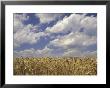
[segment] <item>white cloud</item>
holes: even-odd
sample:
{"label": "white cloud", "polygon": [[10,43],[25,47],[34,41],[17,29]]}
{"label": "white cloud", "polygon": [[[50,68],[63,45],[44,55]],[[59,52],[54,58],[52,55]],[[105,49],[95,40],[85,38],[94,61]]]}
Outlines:
{"label": "white cloud", "polygon": [[46,47],[44,49],[40,50],[36,50],[33,48],[27,49],[20,51],[14,51],[14,56],[17,57],[22,57],[20,56],[25,57],[38,57],[49,56],[50,55],[51,57],[51,52],[53,50]]}
{"label": "white cloud", "polygon": [[62,32],[60,33],[65,32],[66,32],[70,30],[70,31],[74,31],[74,32],[79,30],[81,27],[80,21],[84,18],[85,15],[76,14],[72,14],[68,17],[64,17],[63,20],[58,21],[53,27],[49,27],[45,30],[47,30],[47,32],[53,33],[57,33]]}
{"label": "white cloud", "polygon": [[68,49],[68,50],[64,52],[63,56],[81,56],[82,54],[83,53],[79,50],[75,48],[76,49]]}
{"label": "white cloud", "polygon": [[[51,53],[52,49],[48,48],[47,49],[47,45],[44,49],[40,50],[36,50],[36,55],[40,56],[38,55],[42,56],[47,56],[51,55]],[[40,54],[38,54],[38,53],[39,53]]]}
{"label": "white cloud", "polygon": [[93,29],[97,27],[97,21],[96,17],[90,16],[84,16],[86,17],[82,20],[80,21],[82,22],[80,22],[83,27],[86,28],[91,28],[88,30]]}
{"label": "white cloud", "polygon": [[[32,32],[30,32],[30,29],[33,29],[38,30],[38,27],[36,26],[30,25],[32,24],[25,25],[19,30],[14,33],[14,47],[18,47],[22,44],[24,43],[33,44],[37,42],[40,38],[41,36],[44,37],[48,35],[49,37],[53,37],[54,36],[53,40],[52,40],[46,45],[44,49],[41,50],[29,49],[17,52],[15,53],[20,56],[20,55],[29,56],[47,56],[56,55],[57,57],[57,54],[54,54],[53,51],[61,49],[63,50],[61,54],[62,55],[78,56],[87,55],[96,54],[96,51],[91,51],[87,50],[85,51],[86,48],[92,45],[96,45],[97,43],[97,21],[96,17],[91,16],[87,16],[84,14],[72,14],[68,17],[64,17],[63,20],[58,21],[53,27],[48,27],[47,26],[46,31],[42,32],[36,32],[38,33]],[[50,16],[50,18],[49,19],[49,15],[53,15],[54,14],[37,14],[37,16],[39,15],[40,21],[43,23],[48,22],[54,20],[57,16],[54,17]],[[69,31],[71,32],[68,34],[62,35],[58,35],[56,36],[51,34],[55,33],[59,34],[60,33],[67,33]],[[22,24],[22,20],[21,22],[20,26]],[[50,49],[50,46],[54,46],[52,47]],[[72,47],[70,46],[76,46],[74,47],[70,48]],[[83,29],[82,30],[82,31],[79,30]],[[26,18],[25,20],[27,20]],[[43,16],[44,15],[46,16]]]}
{"label": "white cloud", "polygon": [[65,52],[64,53],[62,56],[75,56],[73,57],[78,56],[84,56],[82,57],[87,56],[96,56],[97,55],[97,51],[87,51],[83,52],[80,50],[76,48],[77,49],[69,49]]}
{"label": "white cloud", "polygon": [[21,30],[24,26],[23,22],[29,19],[29,18],[30,17],[25,14],[16,14],[15,12],[14,17],[14,33],[18,31],[19,30]]}
{"label": "white cloud", "polygon": [[51,21],[54,21],[56,18],[61,16],[62,15],[64,14],[56,13],[58,14],[53,13],[55,14],[49,13],[44,13],[46,14],[40,13],[39,14],[35,14],[36,17],[39,17],[41,23],[47,23]]}
{"label": "white cloud", "polygon": [[[40,38],[41,36],[45,36],[47,34],[43,32],[35,32],[34,33],[35,29],[37,31],[38,29],[38,25],[35,25],[35,26],[31,24],[24,25],[23,22],[24,21],[30,19],[28,18],[30,17],[25,14],[14,14],[14,48],[19,47],[20,47],[20,45],[24,43],[33,44],[37,42]],[[32,31],[33,29],[34,31]]]}
{"label": "white cloud", "polygon": [[70,34],[63,36],[61,36],[55,39],[48,44],[49,45],[51,45],[59,47],[68,48],[69,45],[78,45],[84,47],[86,47],[97,43],[97,39],[96,36],[89,36],[83,33],[76,32],[76,33],[71,32]]}
{"label": "white cloud", "polygon": [[90,35],[91,34],[95,34],[96,36],[97,31],[96,33],[97,21],[96,17],[91,16],[87,16],[84,14],[72,14],[68,17],[64,17],[63,20],[58,21],[53,27],[48,27],[46,30],[46,32],[51,33],[61,33],[70,31],[75,32],[81,31],[79,30],[82,28],[83,28],[85,33]]}
{"label": "white cloud", "polygon": [[22,57],[20,56],[25,57],[33,57],[31,56],[35,55],[35,51],[32,47],[31,49],[28,49],[20,51],[14,51],[14,57]]}
{"label": "white cloud", "polygon": [[[48,27],[46,30],[47,32],[51,34],[54,33],[61,33],[71,31],[70,33],[62,36],[62,35],[57,36],[54,40],[50,41],[50,44],[49,42],[48,47],[52,46],[58,48],[63,48],[64,50],[64,55],[70,55],[74,56],[74,55],[78,56],[79,54],[79,56],[83,55],[96,54],[96,53],[97,52],[93,53],[95,51],[89,51],[89,49],[87,50],[86,48],[88,47],[93,45],[97,45],[97,21],[96,17],[90,16],[86,16],[85,14],[81,15],[83,14],[72,14],[68,17],[66,17],[62,20],[58,22],[57,23],[57,24],[52,27]],[[80,32],[81,28],[84,31]],[[69,46],[76,46],[74,47],[70,48],[72,47]],[[86,51],[84,50],[86,49]]]}
{"label": "white cloud", "polygon": [[41,32],[36,33],[34,32],[30,32],[30,29],[36,29],[37,31],[37,27],[30,24],[29,24],[25,26],[24,27],[23,29],[18,31],[15,33],[14,34],[14,47],[18,47],[22,44],[24,43],[33,44],[37,42],[40,38],[40,37],[45,35],[45,33]]}
{"label": "white cloud", "polygon": [[85,30],[85,33],[89,35],[92,35],[90,34],[95,35],[97,34],[96,28],[97,30],[97,18],[92,16],[90,17],[86,16],[83,20],[82,19],[80,23],[81,25]]}

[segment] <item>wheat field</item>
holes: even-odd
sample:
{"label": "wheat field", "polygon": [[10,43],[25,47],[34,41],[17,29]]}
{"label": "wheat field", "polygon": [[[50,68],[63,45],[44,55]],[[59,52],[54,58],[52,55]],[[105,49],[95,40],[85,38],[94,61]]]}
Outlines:
{"label": "wheat field", "polygon": [[16,75],[97,75],[97,61],[96,57],[45,57],[27,58],[29,57],[23,58],[23,57],[21,58],[14,58],[13,68],[14,68],[13,74]]}

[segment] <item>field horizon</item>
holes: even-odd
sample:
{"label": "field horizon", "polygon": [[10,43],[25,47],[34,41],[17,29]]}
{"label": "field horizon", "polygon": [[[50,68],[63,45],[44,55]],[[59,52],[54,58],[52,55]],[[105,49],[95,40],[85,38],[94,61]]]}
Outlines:
{"label": "field horizon", "polygon": [[13,42],[14,40],[13,44],[14,68],[14,75],[96,75],[97,73],[97,22],[97,13],[14,13],[13,18],[14,16],[13,24],[14,22]]}

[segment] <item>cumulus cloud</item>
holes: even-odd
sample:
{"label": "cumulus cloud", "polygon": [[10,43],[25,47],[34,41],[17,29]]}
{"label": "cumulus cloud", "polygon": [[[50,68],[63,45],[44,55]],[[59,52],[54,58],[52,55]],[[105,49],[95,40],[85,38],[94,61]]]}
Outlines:
{"label": "cumulus cloud", "polygon": [[25,57],[40,57],[47,56],[51,56],[51,52],[53,50],[46,47],[44,49],[40,50],[36,50],[33,48],[27,49],[20,51],[14,51],[14,56],[17,57],[22,57],[20,56]]}
{"label": "cumulus cloud", "polygon": [[37,31],[38,30],[38,26],[37,25],[27,24],[29,25],[24,25],[23,22],[24,20],[28,20],[29,17],[25,14],[14,14],[14,48],[19,47],[20,47],[20,45],[25,43],[32,44],[36,43],[40,38],[42,36],[46,35],[46,33],[42,32],[40,32],[36,33],[35,30]]}
{"label": "cumulus cloud", "polygon": [[87,46],[94,44],[98,43],[97,42],[97,40],[96,36],[92,36],[92,37],[87,35],[83,33],[76,32],[76,33],[71,32],[70,34],[63,36],[61,36],[55,39],[48,44],[50,45],[62,47],[64,47],[64,48],[70,45],[74,45]]}
{"label": "cumulus cloud", "polygon": [[66,32],[70,30],[70,31],[74,31],[74,32],[79,30],[81,27],[80,21],[84,18],[84,15],[76,14],[71,14],[68,18],[66,15],[63,19],[63,20],[58,21],[53,27],[49,27],[45,30],[47,30],[47,32],[53,33],[57,33],[62,32],[60,33],[65,32]]}
{"label": "cumulus cloud", "polygon": [[30,32],[30,29],[34,28],[32,27],[34,26],[30,24],[25,26],[21,29],[23,30],[20,30],[15,33],[14,34],[14,46],[17,47],[21,45],[19,44],[28,43],[33,44],[34,43],[38,40],[40,35],[42,35],[42,33],[38,33]]}
{"label": "cumulus cloud", "polygon": [[[31,57],[38,56],[59,56],[57,55],[64,56],[76,56],[91,55],[95,55],[96,53],[96,49],[91,51],[88,47],[96,47],[97,45],[97,17],[89,16],[88,16],[85,14],[71,14],[70,16],[66,16],[61,20],[60,18],[56,24],[51,27],[47,27],[43,32],[38,32],[30,31],[30,29],[33,29],[38,30],[38,26],[37,25],[27,24],[29,25],[24,25],[23,22],[24,20],[28,20],[28,18],[25,14],[24,17],[19,18],[23,20],[20,20],[17,25],[17,22],[15,27],[16,29],[18,24],[23,25],[18,27],[20,27],[19,31],[18,29],[15,30],[17,30],[14,34],[14,46],[17,47],[21,47],[19,46],[25,43],[32,44],[33,44],[37,43],[38,39],[39,41],[41,36],[42,37],[48,36],[50,39],[51,40],[47,39],[49,42],[44,47],[46,48],[40,49],[42,50],[32,48],[24,50],[14,52],[17,56],[21,56],[21,55],[25,57],[28,56],[33,56]],[[39,17],[41,23],[46,23],[50,22],[54,20],[58,17],[62,15],[63,14],[36,14],[37,17]]]}
{"label": "cumulus cloud", "polygon": [[29,18],[30,17],[25,14],[14,14],[14,33],[22,29],[24,26],[23,22],[29,19]]}
{"label": "cumulus cloud", "polygon": [[20,56],[25,57],[33,57],[31,56],[35,55],[35,51],[32,47],[31,49],[28,49],[20,51],[14,51],[14,57],[22,57]]}
{"label": "cumulus cloud", "polygon": [[57,14],[48,13],[42,14],[44,13],[38,13],[40,14],[35,14],[36,17],[39,17],[41,23],[49,23],[50,21],[54,21],[55,19],[60,17],[60,16],[64,14],[57,13]]}
{"label": "cumulus cloud", "polygon": [[87,16],[84,14],[80,15],[82,14],[71,14],[68,18],[66,15],[63,19],[63,20],[58,21],[53,27],[48,27],[46,30],[47,32],[52,33],[61,33],[70,31],[75,32],[80,31],[81,28],[83,28],[85,33],[88,34],[96,34],[97,33],[96,30],[97,25],[97,21],[96,17],[91,16]]}
{"label": "cumulus cloud", "polygon": [[94,51],[89,51],[88,47],[91,47],[92,45],[96,46],[97,42],[97,40],[96,36],[91,36],[93,37],[84,34],[82,33],[71,33],[69,34],[64,36],[60,36],[60,37],[51,41],[50,42],[47,46],[50,48],[55,47],[55,49],[59,49],[57,50],[62,49],[64,49],[62,55],[63,56],[75,56],[90,55],[88,54],[93,55],[91,53]]}
{"label": "cumulus cloud", "polygon": [[98,51],[88,51],[82,52],[81,50],[77,49],[73,48],[75,49],[68,49],[68,51],[64,52],[65,53],[61,56],[81,56],[79,57],[83,56],[81,57],[88,56],[96,56],[97,52]]}
{"label": "cumulus cloud", "polygon": [[91,35],[96,35],[97,33],[96,29],[97,31],[97,18],[92,16],[90,17],[86,16],[83,20],[82,19],[80,23],[82,27],[82,28],[86,29],[84,30],[86,34]]}
{"label": "cumulus cloud", "polygon": [[93,45],[95,48],[97,45],[97,21],[96,17],[83,15],[81,14],[72,14],[68,17],[66,17],[62,20],[58,22],[57,23],[57,24],[52,27],[47,28],[46,31],[50,33],[50,34],[55,33],[61,33],[70,31],[70,33],[62,36],[62,35],[57,36],[54,40],[50,41],[49,45],[47,46],[52,48],[52,46],[59,49],[59,48],[64,49],[64,55],[71,55],[75,56],[73,55],[79,56],[84,55],[88,54],[87,55],[92,53],[94,51],[89,51],[89,49],[86,49],[89,47]]}
{"label": "cumulus cloud", "polygon": [[36,50],[36,56],[38,53],[38,56],[51,56],[52,49],[51,49],[46,46],[44,49],[40,50]]}

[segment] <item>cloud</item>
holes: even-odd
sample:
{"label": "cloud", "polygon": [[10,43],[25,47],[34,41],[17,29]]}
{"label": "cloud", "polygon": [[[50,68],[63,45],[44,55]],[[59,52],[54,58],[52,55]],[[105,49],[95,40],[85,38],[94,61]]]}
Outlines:
{"label": "cloud", "polygon": [[[38,56],[51,56],[52,49],[49,48],[47,46],[44,49],[41,50],[38,50],[36,51],[36,56],[38,54]],[[39,53],[39,54],[38,53]]]}
{"label": "cloud", "polygon": [[20,56],[25,57],[40,57],[47,56],[51,56],[51,52],[53,50],[46,47],[44,49],[40,50],[36,50],[33,48],[27,49],[20,51],[14,51],[14,57],[22,57]]}
{"label": "cloud", "polygon": [[56,13],[58,14],[52,13],[54,14],[50,13],[44,13],[46,14],[40,13],[38,13],[40,14],[35,14],[36,17],[39,17],[41,23],[50,23],[48,22],[53,21],[60,17],[60,16],[64,14]]}
{"label": "cloud", "polygon": [[[62,32],[67,33],[69,30],[70,32],[71,33],[64,35],[60,35],[56,36],[56,38],[54,40],[50,41],[48,45],[46,45],[50,48],[62,49],[63,48],[64,50],[62,55],[66,55],[79,56],[93,54],[94,51],[91,51],[91,50],[87,48],[92,46],[95,47],[97,46],[97,18],[92,16],[86,16],[85,14],[81,15],[83,14],[72,14],[68,17],[66,17],[62,20],[58,22],[52,27],[48,27],[46,30],[47,32],[51,34],[54,33],[64,33]],[[95,51],[94,55],[96,53]]]}
{"label": "cloud", "polygon": [[98,51],[86,51],[82,52],[82,51],[76,48],[77,49],[68,49],[68,51],[64,52],[65,53],[61,56],[75,56],[73,57],[78,56],[84,56],[82,57],[87,56],[96,56],[97,52]]}
{"label": "cloud", "polygon": [[85,30],[84,31],[85,33],[91,35],[89,34],[94,35],[92,34],[96,35],[97,31],[96,33],[97,21],[96,17],[91,16],[87,16],[84,14],[72,14],[68,17],[66,16],[62,19],[64,20],[60,20],[52,27],[48,27],[46,28],[46,32],[51,33],[64,33],[69,31],[74,32],[80,31],[81,28]]}
{"label": "cloud", "polygon": [[57,38],[51,41],[50,42],[48,45],[49,46],[50,45],[60,47],[68,48],[69,45],[76,46],[74,45],[79,45],[83,47],[85,47],[89,46],[93,44],[96,44],[97,43],[97,39],[96,36],[92,36],[92,37],[87,35],[83,33],[76,32],[76,33],[71,32],[70,34],[64,36],[60,36]]}
{"label": "cloud", "polygon": [[20,56],[25,57],[31,57],[35,55],[35,51],[32,47],[31,49],[28,49],[20,51],[14,51],[14,57],[22,57]]}
{"label": "cloud", "polygon": [[96,32],[97,28],[97,18],[92,16],[88,17],[90,16],[86,16],[83,20],[82,19],[80,23],[82,27],[83,28],[84,28],[85,33],[89,35],[97,35],[97,30]]}
{"label": "cloud", "polygon": [[36,43],[40,38],[41,36],[45,36],[47,34],[43,32],[37,32],[38,30],[38,25],[27,24],[26,26],[23,22],[23,21],[28,20],[29,17],[25,14],[14,14],[14,48],[20,47],[20,45],[25,43],[32,44]]}
{"label": "cloud", "polygon": [[22,44],[24,43],[33,44],[37,42],[40,38],[40,37],[46,35],[42,32],[40,32],[36,33],[31,31],[31,29],[36,29],[37,31],[37,27],[30,24],[29,24],[25,26],[24,27],[22,30],[18,31],[15,33],[14,34],[14,47],[18,47]]}
{"label": "cloud", "polygon": [[84,15],[76,14],[72,14],[68,17],[66,16],[62,19],[64,20],[59,20],[53,27],[49,27],[45,30],[48,32],[53,33],[58,33],[61,32],[59,33],[70,31],[68,30],[73,31],[74,31],[74,32],[80,29],[81,27],[80,21],[84,18]]}
{"label": "cloud", "polygon": [[[20,22],[19,24],[24,26],[20,26],[21,29],[17,30],[14,34],[14,47],[20,47],[20,45],[28,43],[29,44],[33,44],[37,43],[38,40],[40,40],[40,37],[47,38],[51,38],[46,40],[50,41],[47,43],[49,44],[45,44],[44,48],[40,50],[38,49],[34,49],[33,47],[29,49],[18,51],[13,52],[18,56],[22,56],[21,55],[25,57],[28,56],[34,57],[35,56],[59,56],[76,56],[91,55],[96,54],[96,49],[94,50],[90,50],[92,49],[87,47],[96,47],[97,45],[97,17],[90,16],[86,16],[86,14],[71,14],[70,16],[66,16],[61,20],[60,18],[56,24],[51,27],[47,27],[43,32],[35,31],[38,30],[38,25],[31,25],[33,24],[24,25],[23,22],[24,20],[28,20],[28,16],[27,18],[26,15],[24,17],[20,16],[22,20],[18,21]],[[62,14],[36,14],[40,19],[41,23],[45,23],[50,22],[56,19],[56,17],[58,17]],[[14,27],[17,28],[17,25]],[[44,43],[42,40],[41,43]],[[49,37],[46,37],[47,36]]]}
{"label": "cloud", "polygon": [[22,29],[24,26],[23,22],[29,19],[29,18],[30,17],[25,14],[14,14],[14,33]]}

